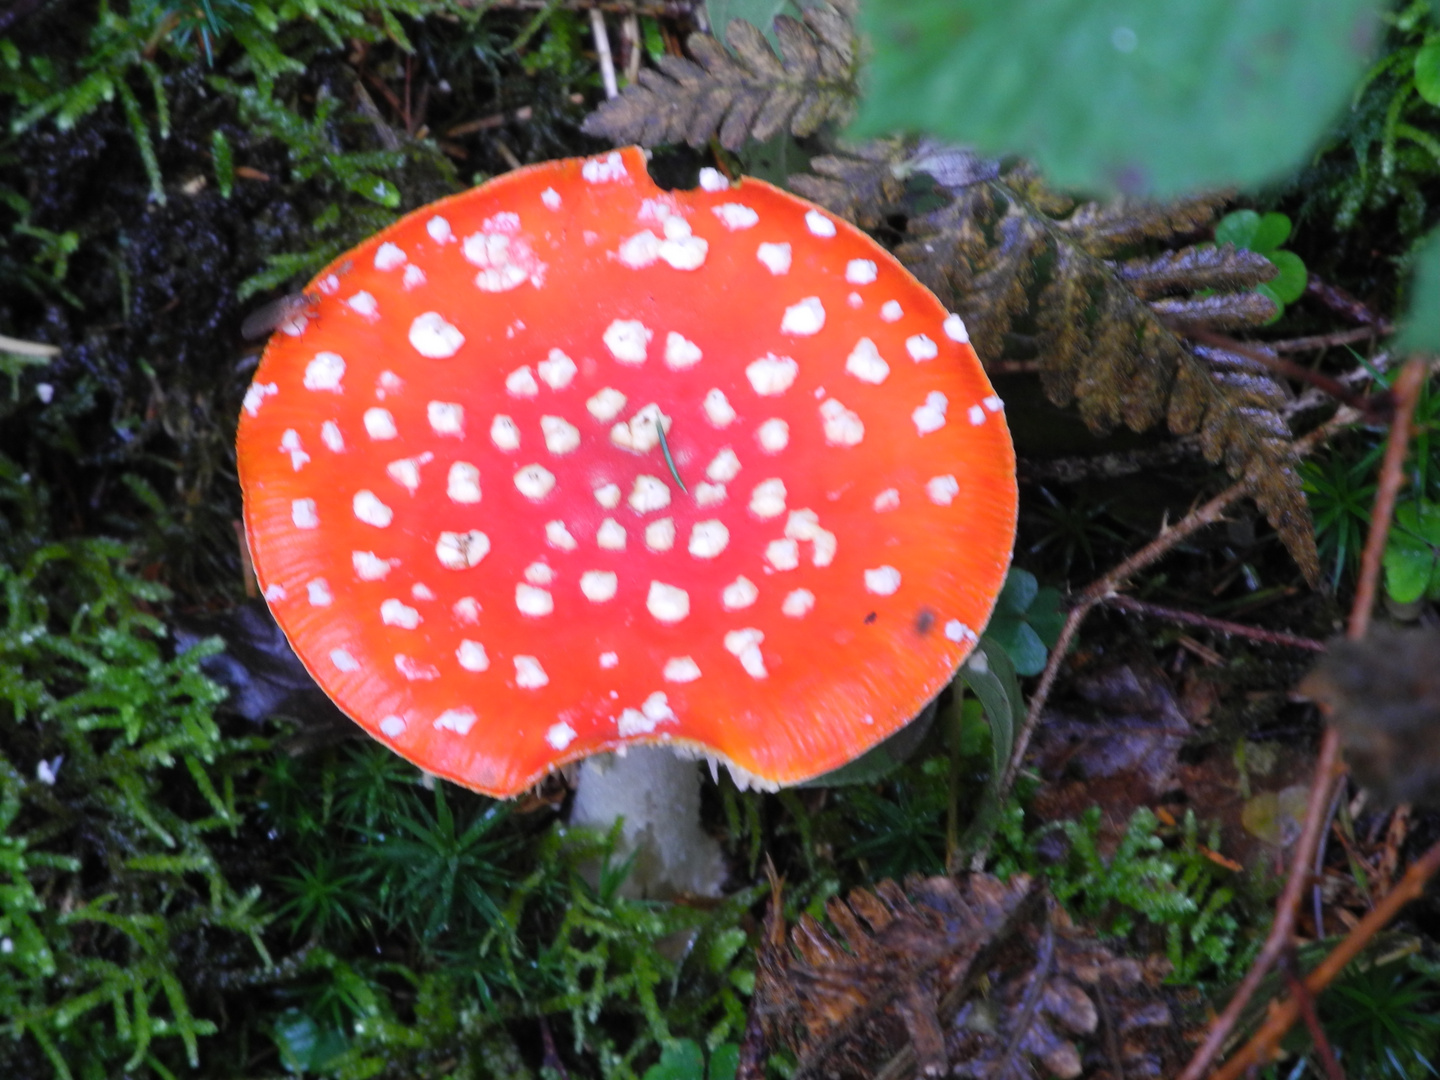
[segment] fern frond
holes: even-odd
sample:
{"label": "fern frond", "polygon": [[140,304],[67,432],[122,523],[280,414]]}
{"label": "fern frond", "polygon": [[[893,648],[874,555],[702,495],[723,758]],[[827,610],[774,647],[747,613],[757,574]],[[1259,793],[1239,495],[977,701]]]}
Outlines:
{"label": "fern frond", "polygon": [[663,56],[656,69],[642,70],[637,82],[587,116],[581,130],[619,143],[638,142],[644,145],[685,142],[696,148],[716,137],[725,148],[736,151],[749,140],[764,141],[784,131],[800,138],[812,134],[827,122],[843,123],[849,118],[858,96],[854,19],[848,5],[823,5],[805,10],[802,21],[780,15],[774,20],[779,56],[756,26],[739,18],[731,22],[727,30],[728,50],[709,34],[692,34],[686,42],[691,58]]}
{"label": "fern frond", "polygon": [[792,189],[836,214],[865,228],[874,228],[887,213],[901,204],[905,185],[901,177],[905,148],[900,140],[879,140],[852,147],[846,155],[824,155],[813,158],[810,163],[813,173],[793,173],[788,182]]}
{"label": "fern frond", "polygon": [[[1037,340],[1043,387],[1054,403],[1073,406],[1097,434],[1122,424],[1139,432],[1164,421],[1176,435],[1196,435],[1207,459],[1250,481],[1256,500],[1310,582],[1319,576],[1313,529],[1296,466],[1292,437],[1283,418],[1285,391],[1267,371],[1239,357],[1194,345],[1184,335],[1200,330],[1228,330],[1261,324],[1274,314],[1273,303],[1252,287],[1276,273],[1268,259],[1227,246],[1193,245],[1162,252],[1136,252],[1136,247],[1182,243],[1205,226],[1224,199],[1208,195],[1162,206],[1127,200],[1077,205],[1047,190],[1034,172],[1022,165],[991,178],[936,189],[948,199],[940,208],[909,216],[906,239],[894,252],[918,278],[964,318],[981,357],[1000,357],[1007,334],[1019,327]],[[792,186],[861,223],[897,213],[897,194],[871,180],[877,168],[873,152],[869,157],[822,158],[811,164],[823,177],[792,179]],[[902,149],[891,146],[883,159],[890,176],[907,175]]]}

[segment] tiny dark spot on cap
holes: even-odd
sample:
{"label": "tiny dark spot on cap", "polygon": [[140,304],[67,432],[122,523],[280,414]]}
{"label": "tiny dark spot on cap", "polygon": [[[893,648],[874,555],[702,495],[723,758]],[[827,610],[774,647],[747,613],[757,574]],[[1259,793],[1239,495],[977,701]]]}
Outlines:
{"label": "tiny dark spot on cap", "polygon": [[929,632],[933,627],[936,620],[935,614],[930,608],[922,608],[918,613],[915,620],[915,626],[918,633],[923,636]]}
{"label": "tiny dark spot on cap", "polygon": [[867,625],[873,624],[877,618],[877,613],[873,611],[865,615],[864,622]]}

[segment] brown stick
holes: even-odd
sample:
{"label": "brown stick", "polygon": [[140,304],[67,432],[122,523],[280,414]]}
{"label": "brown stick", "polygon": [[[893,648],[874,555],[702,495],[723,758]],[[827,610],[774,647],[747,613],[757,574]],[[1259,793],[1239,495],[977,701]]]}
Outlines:
{"label": "brown stick", "polygon": [[[1405,904],[1422,896],[1426,882],[1440,870],[1440,842],[1411,865],[1402,879],[1350,932],[1346,937],[1304,980],[1304,987],[1312,995],[1318,994],[1336,978],[1344,968],[1397,914]],[[1291,998],[1271,1008],[1265,1022],[1248,1043],[1214,1074],[1212,1080],[1238,1080],[1249,1068],[1269,1058],[1274,1048],[1296,1020],[1299,1010],[1297,1000]]]}
{"label": "brown stick", "polygon": [[1305,987],[1296,974],[1295,952],[1292,948],[1283,961],[1285,979],[1292,996],[1296,1001],[1316,1049],[1328,1080],[1346,1080],[1318,1017],[1313,996]]}
{"label": "brown stick", "polygon": [[[1276,906],[1276,917],[1262,950],[1221,1016],[1217,1019],[1179,1080],[1199,1080],[1223,1044],[1258,985],[1290,940],[1306,876],[1305,870],[1315,850],[1338,759],[1338,734],[1332,726],[1326,728],[1309,797],[1305,823],[1284,892]],[[1427,365],[1412,360],[1397,378],[1394,387],[1395,411],[1362,562],[1361,575],[1346,634],[1353,641],[1365,636],[1377,586],[1381,560],[1396,496],[1403,481],[1403,465],[1415,402]],[[1231,1074],[1232,1061],[1213,1080]],[[1284,1031],[1295,1021],[1293,1009]]]}
{"label": "brown stick", "polygon": [[1303,892],[1308,882],[1311,857],[1319,841],[1339,757],[1339,740],[1334,728],[1327,728],[1323,736],[1301,835],[1294,847],[1290,869],[1283,892],[1276,906],[1276,916],[1261,951],[1223,1012],[1211,1025],[1204,1041],[1178,1080],[1200,1080],[1238,1021],[1242,1012],[1266,975],[1286,949],[1291,948],[1294,923]]}
{"label": "brown stick", "polygon": [[1188,328],[1183,331],[1186,336],[1203,345],[1241,356],[1276,373],[1311,385],[1337,401],[1361,410],[1373,419],[1382,420],[1388,419],[1391,405],[1390,396],[1384,392],[1366,396],[1353,390],[1343,382],[1277,355],[1266,349],[1222,335],[1195,328]]}
{"label": "brown stick", "polygon": [[1327,334],[1265,342],[1267,347],[1277,353],[1315,351],[1362,341],[1374,340],[1379,332],[1373,327],[1361,327]]}
{"label": "brown stick", "polygon": [[1317,652],[1325,651],[1326,645],[1317,640],[1283,632],[1248,626],[1192,612],[1160,605],[1121,595],[1111,595],[1102,600],[1105,605],[1123,610],[1207,629],[1226,635],[1239,636],[1265,643]]}
{"label": "brown stick", "polygon": [[[1056,644],[1050,651],[1044,671],[1032,696],[1025,720],[1017,735],[1010,759],[998,790],[1002,802],[1013,785],[1027,748],[1078,628],[1095,605],[1114,594],[1133,575],[1161,558],[1182,540],[1205,527],[1222,520],[1228,508],[1251,492],[1251,481],[1241,479],[1173,526],[1165,529],[1155,539],[1083,590],[1068,614]],[[1353,424],[1361,415],[1358,411],[1342,407],[1331,420],[1295,442],[1296,455],[1301,458],[1311,453],[1335,433]]]}
{"label": "brown stick", "polygon": [[1421,385],[1428,371],[1428,364],[1411,359],[1397,376],[1392,391],[1395,403],[1395,413],[1378,483],[1372,514],[1372,523],[1362,555],[1360,575],[1347,629],[1347,635],[1352,641],[1363,638],[1368,627],[1395,502],[1404,480],[1403,465],[1409,442],[1411,420]]}

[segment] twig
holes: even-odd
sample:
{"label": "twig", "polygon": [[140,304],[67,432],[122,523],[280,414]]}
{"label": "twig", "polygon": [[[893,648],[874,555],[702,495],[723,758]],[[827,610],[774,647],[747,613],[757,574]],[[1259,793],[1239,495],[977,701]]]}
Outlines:
{"label": "twig", "polygon": [[1282,960],[1284,976],[1293,998],[1297,1003],[1313,1041],[1328,1080],[1345,1080],[1345,1077],[1317,1015],[1313,997],[1297,976],[1295,952],[1293,947]]}
{"label": "twig", "polygon": [[[1311,995],[1318,994],[1336,978],[1344,968],[1396,915],[1405,904],[1422,896],[1426,882],[1440,870],[1440,843],[1436,843],[1411,865],[1402,879],[1350,932],[1346,937],[1304,980],[1303,985]],[[1236,1080],[1252,1066],[1268,1058],[1273,1048],[1294,1023],[1299,1011],[1298,1001],[1291,998],[1271,1008],[1265,1022],[1248,1043],[1217,1071],[1211,1080]]]}
{"label": "twig", "polygon": [[1387,335],[1394,330],[1390,322],[1372,311],[1368,306],[1342,289],[1324,281],[1313,273],[1308,275],[1305,294],[1316,298],[1327,307],[1347,317],[1353,322],[1373,328],[1381,335]]}
{"label": "twig", "polygon": [[1325,334],[1266,342],[1267,347],[1277,353],[1301,352],[1321,350],[1362,341],[1373,340],[1379,335],[1379,331],[1371,325],[1357,328]]}
{"label": "twig", "polygon": [[1103,604],[1123,610],[1195,626],[1226,635],[1239,636],[1265,643],[1318,652],[1324,652],[1326,647],[1321,641],[1283,632],[1248,626],[1196,613],[1155,604],[1121,595],[1109,595],[1102,600]]}
{"label": "twig", "polygon": [[1354,391],[1341,380],[1320,373],[1279,356],[1268,350],[1223,335],[1188,326],[1183,333],[1200,344],[1242,357],[1286,377],[1295,379],[1315,387],[1335,400],[1360,410],[1374,419],[1383,420],[1389,417],[1392,406],[1391,395],[1384,392],[1367,396]]}
{"label": "twig", "polygon": [[44,359],[50,359],[60,354],[61,347],[49,344],[33,342],[2,335],[0,335],[0,352],[29,357]]}
{"label": "twig", "polygon": [[1321,885],[1323,875],[1324,861],[1328,846],[1327,842],[1331,832],[1335,818],[1346,793],[1346,785],[1337,784],[1326,814],[1320,841],[1317,845],[1312,868],[1314,883],[1312,887],[1312,906],[1317,939],[1322,939],[1326,936],[1323,919],[1323,892]]}
{"label": "twig", "polygon": [[[1335,727],[1326,727],[1308,801],[1305,824],[1284,891],[1276,907],[1276,916],[1261,952],[1222,1015],[1211,1025],[1206,1038],[1179,1080],[1199,1080],[1223,1044],[1261,980],[1289,944],[1308,864],[1317,843],[1338,758],[1339,739]],[[1398,490],[1403,480],[1403,466],[1415,400],[1427,365],[1412,360],[1397,378],[1393,390],[1395,411],[1362,560],[1361,575],[1347,628],[1347,637],[1354,641],[1365,637],[1379,577],[1380,563]],[[1217,1073],[1214,1080],[1236,1075],[1247,1066],[1238,1064],[1241,1053]]]}
{"label": "twig", "polygon": [[638,79],[643,53],[643,45],[638,16],[632,11],[625,18],[622,24],[622,36],[627,48],[625,63],[625,75],[627,84],[632,84]]}
{"label": "twig", "polygon": [[[491,114],[455,125],[445,131],[446,138],[456,138],[482,131],[502,127],[512,123],[520,123],[529,122],[533,117],[533,107],[526,105],[518,108],[511,112],[503,112]],[[572,93],[569,98],[571,104],[578,105],[584,103],[584,95],[577,93]]]}
{"label": "twig", "polygon": [[1292,943],[1292,933],[1301,895],[1309,877],[1310,858],[1318,842],[1339,758],[1339,741],[1335,728],[1327,728],[1323,736],[1301,835],[1294,848],[1290,869],[1282,895],[1276,905],[1276,915],[1261,951],[1223,1012],[1211,1025],[1205,1040],[1180,1076],[1180,1080],[1200,1080],[1238,1021],[1242,1012],[1275,962]]}
{"label": "twig", "polygon": [[[1174,526],[1164,529],[1158,537],[1083,590],[1068,614],[1056,644],[1051,650],[1039,682],[1031,698],[1025,721],[1017,735],[1011,757],[998,790],[998,797],[1003,801],[1013,785],[1027,748],[1078,628],[1093,607],[1117,591],[1134,574],[1160,559],[1182,540],[1203,528],[1221,520],[1229,507],[1251,492],[1251,480],[1242,479],[1187,516]],[[1294,442],[1296,457],[1303,457],[1311,453],[1337,432],[1355,422],[1362,415],[1357,411],[1343,406],[1328,422]]]}
{"label": "twig", "polygon": [[603,83],[607,99],[618,98],[619,92],[614,62],[603,13],[597,8],[593,8],[588,12],[600,64]]}
{"label": "twig", "polygon": [[1027,988],[1004,1051],[993,1074],[1000,1080],[1007,1080],[1015,1065],[1025,1038],[1031,1027],[1051,973],[1055,939],[1053,919],[1047,914],[1045,932],[1039,945],[1030,984]]}
{"label": "twig", "polygon": [[1428,371],[1428,364],[1418,360],[1410,360],[1396,378],[1392,391],[1395,404],[1395,413],[1378,483],[1372,514],[1372,523],[1362,555],[1360,576],[1347,630],[1347,637],[1355,641],[1363,638],[1368,627],[1395,502],[1404,478],[1403,464],[1408,447],[1411,419],[1421,385]]}

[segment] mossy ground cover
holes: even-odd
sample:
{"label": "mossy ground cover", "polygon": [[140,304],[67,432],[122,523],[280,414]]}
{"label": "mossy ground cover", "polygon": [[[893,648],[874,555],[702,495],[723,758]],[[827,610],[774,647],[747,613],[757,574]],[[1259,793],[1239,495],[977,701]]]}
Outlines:
{"label": "mossy ground cover", "polygon": [[[51,361],[0,353],[0,1025],[0,1076],[475,1077],[682,1075],[702,1059],[719,1080],[743,1034],[768,857],[785,877],[790,915],[881,877],[940,872],[994,765],[979,707],[949,700],[916,755],[879,781],[761,797],[723,782],[707,790],[707,815],[732,861],[732,894],[713,905],[660,905],[623,898],[606,837],[566,835],[554,799],[502,805],[441,783],[301,709],[261,719],[241,714],[203,668],[218,641],[177,650],[175,630],[243,600],[233,428],[257,348],[239,333],[245,315],[396,215],[521,163],[600,149],[579,127],[600,86],[584,17],[551,4],[536,12],[409,0],[32,5],[0,26],[0,334],[60,346]],[[992,867],[1043,873],[1072,913],[1172,961],[1184,982],[1218,985],[1240,972],[1264,919],[1263,890],[1208,856],[1222,841],[1193,816],[1168,826],[1146,812],[1103,826],[1094,812],[1049,825],[1026,813],[1033,787],[996,809]],[[1377,68],[1337,146],[1273,200],[1296,217],[1295,250],[1386,313],[1397,303],[1391,260],[1436,218],[1437,167],[1424,153],[1440,124],[1399,61]],[[1018,559],[1043,582],[1062,585],[1121,558],[1210,479],[1195,461],[1121,486],[1081,484],[1028,501]],[[1323,635],[1335,604],[1298,588],[1295,570],[1264,526],[1243,518],[1185,551],[1148,587]],[[1284,695],[1295,670],[1269,654],[1237,648],[1212,741],[1305,742],[1314,727]],[[1151,657],[1176,653],[1176,635],[1117,621],[1095,628],[1091,652]],[[1422,968],[1357,984],[1366,1001],[1401,993],[1417,1015],[1433,1013],[1433,986]],[[1374,439],[1364,434],[1317,467],[1345,477],[1368,461]],[[1395,27],[1390,58],[1426,48],[1428,25],[1415,20]],[[1328,567],[1343,586],[1354,548],[1321,532]],[[644,39],[655,49],[686,28],[645,20]],[[1325,253],[1365,249],[1354,276]],[[1010,409],[1024,440],[1027,393],[1019,390]],[[1031,424],[1046,428],[1052,415],[1030,395]]]}

